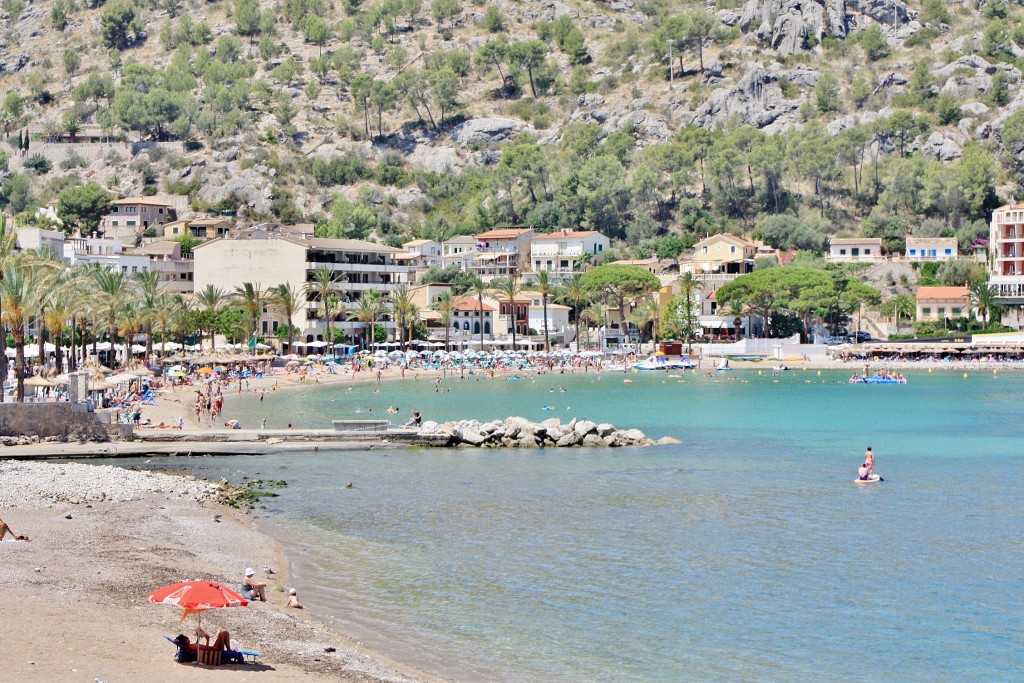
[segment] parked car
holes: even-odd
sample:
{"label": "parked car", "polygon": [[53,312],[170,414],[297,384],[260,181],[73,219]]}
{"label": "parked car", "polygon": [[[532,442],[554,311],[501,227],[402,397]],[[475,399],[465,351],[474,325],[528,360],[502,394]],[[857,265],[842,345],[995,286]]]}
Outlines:
{"label": "parked car", "polygon": [[858,331],[855,336],[856,343],[862,343],[870,341],[873,339],[870,333],[866,331]]}
{"label": "parked car", "polygon": [[845,336],[831,336],[825,339],[825,345],[839,345],[844,344],[849,342],[849,338]]}

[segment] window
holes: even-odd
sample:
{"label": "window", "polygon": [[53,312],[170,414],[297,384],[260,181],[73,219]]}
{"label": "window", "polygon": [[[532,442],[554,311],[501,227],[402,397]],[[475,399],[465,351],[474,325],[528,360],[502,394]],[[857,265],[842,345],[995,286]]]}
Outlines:
{"label": "window", "polygon": [[736,248],[735,245],[731,245],[733,246],[730,246],[730,253],[734,253],[736,252]]}
{"label": "window", "polygon": [[926,307],[922,308],[922,315],[926,316],[930,316],[931,314],[931,308],[929,307]]}
{"label": "window", "polygon": [[702,248],[702,252],[703,254],[707,254],[708,252],[708,246],[703,246]]}
{"label": "window", "polygon": [[840,248],[839,250],[839,254],[842,255],[846,255],[847,253],[846,249],[844,248]]}
{"label": "window", "polygon": [[951,248],[947,248],[944,250],[944,254],[948,256],[948,255],[952,255],[952,253]]}
{"label": "window", "polygon": [[490,334],[491,332],[491,327],[490,322],[485,321],[484,326],[484,330],[485,334]]}
{"label": "window", "polygon": [[959,307],[953,307],[952,310],[952,315],[956,317],[960,317],[961,315],[961,310],[963,310]]}
{"label": "window", "polygon": [[479,334],[480,332],[480,325],[479,321],[478,321],[474,323],[473,328],[473,333],[475,334]]}
{"label": "window", "polygon": [[945,307],[939,307],[938,310],[938,315],[941,317],[945,315]]}
{"label": "window", "polygon": [[911,256],[915,256],[917,252],[917,250],[912,248],[912,249],[909,250],[909,252]]}
{"label": "window", "polygon": [[872,252],[870,248],[865,248],[864,250],[864,254],[866,255],[870,255]]}

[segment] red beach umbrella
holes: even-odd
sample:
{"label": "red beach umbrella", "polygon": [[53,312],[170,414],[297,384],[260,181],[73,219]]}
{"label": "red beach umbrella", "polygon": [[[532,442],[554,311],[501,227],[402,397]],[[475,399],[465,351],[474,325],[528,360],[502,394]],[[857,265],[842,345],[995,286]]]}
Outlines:
{"label": "red beach umbrella", "polygon": [[149,601],[158,604],[170,604],[179,606],[184,608],[181,620],[191,613],[200,613],[208,609],[247,606],[248,602],[242,595],[216,582],[204,581],[185,581],[169,585],[154,591],[149,595]]}

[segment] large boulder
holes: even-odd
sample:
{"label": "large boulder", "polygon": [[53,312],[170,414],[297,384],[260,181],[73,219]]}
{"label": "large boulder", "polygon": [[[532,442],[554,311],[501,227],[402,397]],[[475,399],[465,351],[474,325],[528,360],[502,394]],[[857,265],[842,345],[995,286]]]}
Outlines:
{"label": "large boulder", "polygon": [[940,161],[951,161],[959,158],[962,154],[962,147],[959,141],[954,139],[952,134],[937,131],[932,133],[922,145],[921,150],[923,154],[934,157]]}
{"label": "large boulder", "polygon": [[473,142],[488,144],[504,142],[513,139],[522,131],[534,132],[524,122],[517,119],[498,117],[489,117],[485,118],[475,118],[458,125],[451,131],[451,139],[460,145],[464,147]]}
{"label": "large boulder", "polygon": [[744,31],[753,31],[758,40],[768,44],[780,54],[790,55],[804,52],[808,46],[808,38],[813,36],[816,43],[820,41],[825,28],[825,9],[823,0],[814,1],[800,0],[749,0],[744,6],[738,25]]}

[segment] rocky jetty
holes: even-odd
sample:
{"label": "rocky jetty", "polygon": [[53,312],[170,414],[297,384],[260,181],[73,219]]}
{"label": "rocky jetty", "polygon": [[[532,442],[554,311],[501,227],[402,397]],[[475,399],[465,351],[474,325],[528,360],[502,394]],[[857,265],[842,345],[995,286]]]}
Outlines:
{"label": "rocky jetty", "polygon": [[443,423],[426,422],[420,429],[421,433],[449,435],[449,447],[523,448],[647,446],[666,443],[679,443],[673,439],[653,440],[638,429],[619,430],[615,426],[605,423],[600,424],[584,419],[573,419],[564,425],[556,417],[537,423],[521,417],[510,417],[506,419],[482,423],[475,420],[467,420]]}

